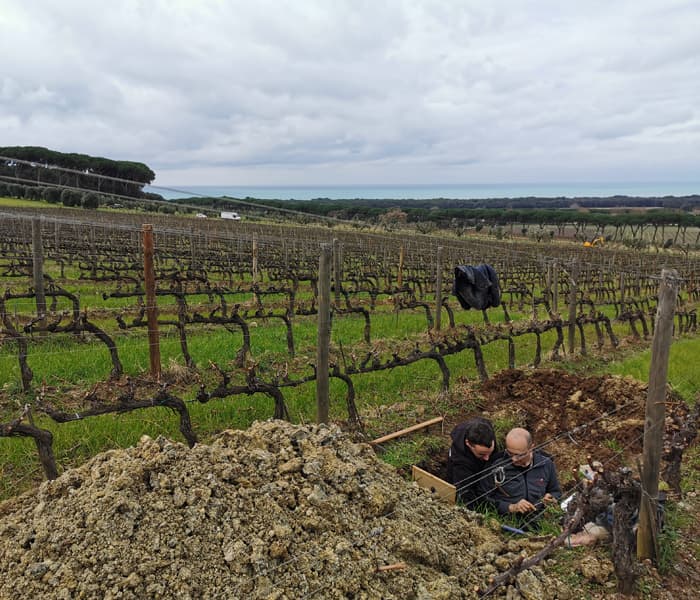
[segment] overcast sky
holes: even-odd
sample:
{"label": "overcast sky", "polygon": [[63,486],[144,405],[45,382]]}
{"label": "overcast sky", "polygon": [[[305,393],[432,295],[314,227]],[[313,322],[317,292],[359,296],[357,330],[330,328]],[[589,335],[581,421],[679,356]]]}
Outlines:
{"label": "overcast sky", "polygon": [[0,0],[0,146],[28,145],[144,162],[157,172],[157,185],[261,185],[561,182],[610,181],[700,181],[700,2],[693,0],[442,0],[288,0],[140,0]]}

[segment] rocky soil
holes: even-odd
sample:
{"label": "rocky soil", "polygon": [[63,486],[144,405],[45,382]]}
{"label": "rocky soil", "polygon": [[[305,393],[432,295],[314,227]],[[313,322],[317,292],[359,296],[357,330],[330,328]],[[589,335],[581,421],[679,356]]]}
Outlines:
{"label": "rocky soil", "polygon": [[[504,540],[478,516],[463,509],[439,503],[377,458],[369,445],[354,443],[335,426],[302,427],[279,421],[257,422],[247,431],[224,431],[210,445],[198,444],[192,449],[178,442],[144,437],[135,448],[106,452],[31,492],[0,504],[0,598],[118,599],[169,598],[265,598],[446,599],[478,597],[478,589],[487,589],[490,580],[520,556],[532,554],[545,544],[540,540]],[[516,598],[570,598],[574,593],[537,567],[519,575],[516,585],[501,588],[493,596]]]}

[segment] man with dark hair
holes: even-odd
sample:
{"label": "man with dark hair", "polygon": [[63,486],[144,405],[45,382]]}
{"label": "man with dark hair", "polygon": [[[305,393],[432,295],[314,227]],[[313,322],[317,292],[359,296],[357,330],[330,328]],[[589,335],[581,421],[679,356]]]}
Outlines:
{"label": "man with dark hair", "polygon": [[489,486],[492,490],[489,499],[501,515],[511,514],[526,516],[529,521],[549,505],[556,505],[561,497],[561,491],[555,467],[549,455],[535,448],[530,432],[522,428],[514,428],[506,435],[504,451],[495,455],[493,473]]}
{"label": "man with dark hair", "polygon": [[452,441],[448,456],[447,469],[447,480],[457,487],[457,498],[469,508],[473,509],[479,504],[485,502],[492,478],[488,476],[488,472],[493,462],[493,453],[495,449],[495,433],[491,422],[481,417],[475,417],[456,426],[451,433]]}

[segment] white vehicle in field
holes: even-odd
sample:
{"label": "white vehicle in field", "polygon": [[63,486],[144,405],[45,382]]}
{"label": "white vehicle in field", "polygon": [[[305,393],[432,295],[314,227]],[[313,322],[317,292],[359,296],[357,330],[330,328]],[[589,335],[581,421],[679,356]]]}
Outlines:
{"label": "white vehicle in field", "polygon": [[207,215],[203,213],[197,213],[196,216],[196,218],[207,218]]}
{"label": "white vehicle in field", "polygon": [[236,212],[230,211],[223,211],[219,214],[222,219],[235,220],[241,220],[241,219],[240,215]]}

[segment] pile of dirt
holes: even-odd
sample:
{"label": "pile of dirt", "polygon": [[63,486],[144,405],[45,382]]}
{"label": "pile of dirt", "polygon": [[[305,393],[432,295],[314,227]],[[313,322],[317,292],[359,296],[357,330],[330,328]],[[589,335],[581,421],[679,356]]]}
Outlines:
{"label": "pile of dirt", "polygon": [[[37,489],[0,505],[0,598],[265,598],[278,599],[306,597],[387,599],[472,598],[517,558],[543,547],[540,540],[517,539],[505,542],[471,512],[432,500],[428,493],[403,480],[393,468],[380,461],[368,445],[354,443],[335,426],[298,426],[280,421],[257,422],[247,431],[224,431],[210,445],[198,444],[193,448],[162,438],[143,438],[135,448],[105,452]],[[502,587],[494,596],[537,598],[570,598],[570,593],[564,585],[536,568],[519,576],[517,586]]]}

